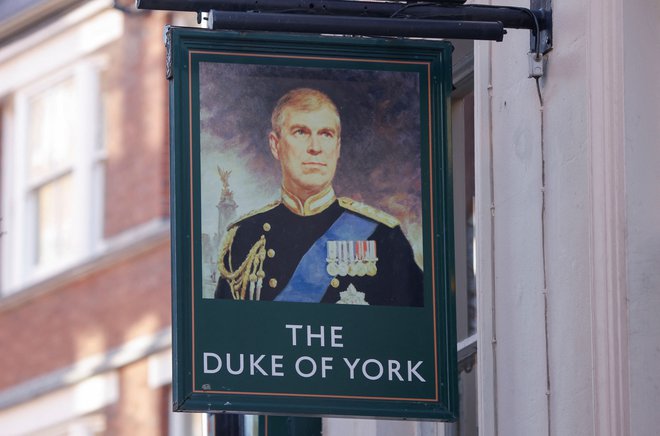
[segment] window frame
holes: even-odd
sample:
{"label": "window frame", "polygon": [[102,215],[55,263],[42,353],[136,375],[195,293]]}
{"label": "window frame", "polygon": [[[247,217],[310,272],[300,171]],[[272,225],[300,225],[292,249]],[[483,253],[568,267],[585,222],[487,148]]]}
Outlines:
{"label": "window frame", "polygon": [[[3,111],[2,166],[3,180],[2,213],[4,230],[2,250],[1,296],[8,296],[58,273],[75,266],[99,251],[102,247],[104,170],[107,154],[104,142],[101,88],[101,77],[103,63],[100,59],[92,57],[80,60],[51,74],[45,74],[38,80],[16,89],[8,100]],[[69,167],[59,169],[39,180],[28,180],[28,141],[30,100],[51,87],[72,78],[74,84],[78,122],[74,133],[73,158]],[[63,174],[71,174],[73,182],[73,209],[71,213],[77,236],[72,255],[55,262],[40,264],[34,261],[37,241],[35,233],[37,223],[36,205],[38,189],[57,179]]]}

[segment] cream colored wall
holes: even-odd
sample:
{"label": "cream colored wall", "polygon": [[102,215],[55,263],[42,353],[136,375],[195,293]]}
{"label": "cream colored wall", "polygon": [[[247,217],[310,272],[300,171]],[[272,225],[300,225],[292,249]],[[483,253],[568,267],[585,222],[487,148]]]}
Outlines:
{"label": "cream colored wall", "polygon": [[630,426],[632,435],[655,435],[660,427],[660,415],[657,410],[660,399],[660,260],[660,81],[660,61],[657,55],[660,44],[660,3],[656,0],[626,1],[623,15],[625,67],[624,99],[626,150],[625,148],[627,239],[627,274],[629,287],[630,369]]}
{"label": "cream colored wall", "polygon": [[[529,32],[510,31],[504,43],[478,43],[475,55],[476,135],[479,280],[480,378],[481,405],[480,430],[483,434],[518,435],[574,434],[587,435],[592,433],[592,359],[590,330],[589,231],[588,110],[585,19],[589,10],[585,2],[554,2],[555,31],[554,46],[541,87],[544,104],[542,110],[534,80],[529,78],[526,54],[529,49]],[[497,2],[529,7],[529,2]]]}
{"label": "cream colored wall", "polygon": [[[484,434],[517,435],[655,435],[660,421],[657,409],[660,392],[659,359],[660,309],[660,152],[658,147],[660,102],[660,62],[655,55],[660,39],[660,4],[656,1],[605,0],[578,2],[553,1],[555,32],[554,46],[542,86],[544,104],[541,116],[532,80],[522,78],[527,66],[522,62],[527,40],[519,33],[510,32],[503,44],[478,43],[475,55],[479,232],[480,348],[480,431]],[[521,1],[497,3],[529,6]]]}

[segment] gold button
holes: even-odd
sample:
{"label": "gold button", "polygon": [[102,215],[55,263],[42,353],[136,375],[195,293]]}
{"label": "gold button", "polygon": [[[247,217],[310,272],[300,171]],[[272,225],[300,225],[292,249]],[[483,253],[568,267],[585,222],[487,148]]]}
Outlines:
{"label": "gold button", "polygon": [[340,283],[338,279],[337,278],[333,278],[330,283],[330,285],[334,288],[338,288]]}
{"label": "gold button", "polygon": [[264,223],[263,226],[263,230],[267,232],[271,229],[271,225],[268,223]]}
{"label": "gold button", "polygon": [[268,283],[271,288],[276,288],[277,286],[277,280],[275,278],[271,278]]}
{"label": "gold button", "polygon": [[270,258],[276,257],[275,256],[275,250],[271,249],[270,248],[267,252],[267,256]]}

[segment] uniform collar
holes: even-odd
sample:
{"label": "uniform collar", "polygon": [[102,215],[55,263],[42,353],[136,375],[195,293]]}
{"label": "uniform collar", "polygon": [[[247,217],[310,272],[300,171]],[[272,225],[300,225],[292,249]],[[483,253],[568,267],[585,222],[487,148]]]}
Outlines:
{"label": "uniform collar", "polygon": [[333,188],[330,186],[319,193],[312,196],[303,202],[293,194],[287,190],[282,185],[282,201],[287,208],[296,214],[302,216],[308,216],[317,214],[328,208],[336,199],[336,198]]}

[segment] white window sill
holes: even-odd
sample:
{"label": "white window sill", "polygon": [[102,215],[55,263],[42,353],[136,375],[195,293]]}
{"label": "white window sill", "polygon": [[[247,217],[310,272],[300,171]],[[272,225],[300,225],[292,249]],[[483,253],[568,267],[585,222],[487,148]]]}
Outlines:
{"label": "white window sill", "polygon": [[40,295],[65,286],[94,272],[108,268],[117,262],[142,253],[159,245],[169,242],[170,230],[170,219],[155,219],[118,235],[105,241],[96,252],[87,257],[49,274],[42,274],[37,277],[27,280],[19,286],[3,290],[0,296],[0,312],[23,304]]}

